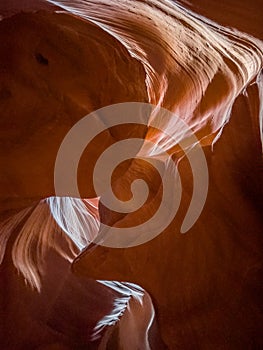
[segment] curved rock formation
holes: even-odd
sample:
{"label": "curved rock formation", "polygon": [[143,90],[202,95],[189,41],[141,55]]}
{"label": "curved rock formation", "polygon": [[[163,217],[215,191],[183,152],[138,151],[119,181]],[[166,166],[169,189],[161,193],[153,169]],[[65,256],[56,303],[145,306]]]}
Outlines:
{"label": "curved rock formation", "polygon": [[[1,312],[4,322],[1,327],[0,342],[3,349],[163,349],[223,349],[256,349],[262,347],[262,219],[260,209],[262,194],[262,86],[263,36],[257,2],[239,4],[234,0],[229,2],[151,0],[147,1],[94,0],[46,1],[15,1],[1,5],[0,82],[2,167],[1,184],[1,229],[0,242],[1,278],[6,287],[1,293]],[[99,129],[101,124],[105,130],[97,134],[81,155],[77,177],[81,199],[73,197],[70,187],[64,186],[59,198],[54,185],[54,169],[61,144],[73,127],[87,115]],[[136,194],[143,199],[143,186],[133,193],[134,180],[140,179],[148,184],[148,198],[141,207],[133,211],[117,211],[105,205],[109,192],[97,193],[93,180],[93,173],[100,156],[105,150],[127,139],[142,139],[141,147],[132,149],[134,157],[121,162],[112,174],[111,185],[113,192],[125,205]],[[106,247],[110,228],[132,229],[134,234],[141,232],[138,227],[155,215],[162,205],[166,178],[169,178],[170,198],[163,217],[154,225],[166,224],[155,238],[139,245],[132,241],[125,247]],[[123,116],[123,123],[110,124],[100,108],[116,104],[140,102],[142,117],[135,124],[128,114]],[[185,219],[190,211],[197,218],[182,235]],[[177,186],[180,177],[182,193],[177,213],[171,207],[179,194]],[[206,162],[195,162],[194,157],[202,149]],[[155,228],[146,225],[142,234],[148,237]],[[208,190],[205,183],[206,165],[209,173]],[[146,112],[142,103],[152,104],[150,112]],[[65,181],[68,169],[65,165],[61,182]]]}

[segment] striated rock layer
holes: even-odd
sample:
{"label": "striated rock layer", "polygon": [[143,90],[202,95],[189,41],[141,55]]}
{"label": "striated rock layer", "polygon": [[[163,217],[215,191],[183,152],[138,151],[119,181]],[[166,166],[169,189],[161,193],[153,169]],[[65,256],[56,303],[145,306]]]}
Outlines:
{"label": "striated rock layer", "polygon": [[[15,1],[1,5],[0,92],[1,116],[1,193],[0,277],[4,287],[1,291],[1,310],[2,320],[0,340],[2,349],[163,349],[257,349],[262,347],[262,224],[261,206],[263,173],[262,168],[262,32],[257,1],[239,4],[234,0],[217,3],[205,1],[135,1],[127,0],[57,1]],[[78,171],[78,181],[81,198],[73,198],[69,187],[57,198],[54,186],[54,166],[61,142],[75,123],[92,111],[121,102],[145,102],[156,106],[144,125],[126,123],[108,129],[96,136],[83,152]],[[180,206],[171,223],[155,238],[143,244],[128,248],[112,248],[95,244],[97,236],[104,240],[103,224],[113,227],[135,227],[157,213],[162,200],[163,180],[170,169],[163,157],[166,151],[178,168],[182,186],[182,197]],[[140,149],[143,159],[129,159],[118,166],[113,174],[111,185],[115,195],[123,201],[131,199],[131,183],[138,178],[147,182],[149,192],[148,199],[140,209],[126,214],[112,210],[103,204],[106,193],[96,193],[93,181],[93,171],[99,157],[107,148],[127,138],[138,138],[146,140]],[[197,221],[185,234],[181,234],[181,227],[190,207],[195,185],[192,165],[187,155],[198,146],[189,136],[189,130],[193,131],[204,151],[208,166],[209,184],[205,205]],[[159,116],[160,106],[172,112],[176,117],[168,120]],[[93,117],[95,125],[107,124],[99,113]],[[154,165],[162,165],[162,173],[158,175]],[[187,124],[188,130],[181,127],[178,118]]]}

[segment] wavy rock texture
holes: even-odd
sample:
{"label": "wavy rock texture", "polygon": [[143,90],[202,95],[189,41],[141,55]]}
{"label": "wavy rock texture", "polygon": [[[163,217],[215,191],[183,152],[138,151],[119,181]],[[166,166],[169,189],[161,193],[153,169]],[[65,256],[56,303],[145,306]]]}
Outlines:
{"label": "wavy rock texture", "polygon": [[[1,291],[1,310],[2,320],[0,340],[3,349],[194,349],[258,349],[262,347],[262,220],[260,208],[263,188],[262,157],[262,28],[258,1],[239,4],[234,0],[217,3],[209,1],[122,1],[118,0],[66,1],[11,1],[1,6],[0,90],[1,116],[1,215],[2,219],[0,240],[1,280],[5,287]],[[106,148],[121,140],[135,137],[152,141],[171,155],[179,170],[183,190],[180,206],[173,221],[158,237],[142,245],[119,249],[90,244],[99,233],[101,222],[114,227],[129,227],[142,222],[156,212],[162,199],[162,178],[146,160],[130,160],[121,164],[113,175],[112,187],[116,195],[123,200],[130,200],[132,180],[143,178],[149,186],[149,198],[140,210],[125,215],[107,209],[96,195],[92,181],[94,167],[99,156]],[[80,193],[84,200],[69,198],[66,190],[62,198],[55,198],[53,179],[55,159],[62,140],[73,125],[90,112],[116,102],[149,102],[167,109],[186,122],[204,149],[209,171],[209,187],[206,203],[198,220],[186,234],[181,234],[180,229],[192,197],[194,184],[189,162],[180,145],[189,135],[175,120],[158,119],[159,129],[172,133],[173,139],[153,128],[156,114],[150,116],[146,126],[119,126],[111,128],[96,137],[83,153],[78,174]],[[157,148],[143,148],[143,154],[163,164],[163,153]],[[98,115],[96,123],[104,122]]]}

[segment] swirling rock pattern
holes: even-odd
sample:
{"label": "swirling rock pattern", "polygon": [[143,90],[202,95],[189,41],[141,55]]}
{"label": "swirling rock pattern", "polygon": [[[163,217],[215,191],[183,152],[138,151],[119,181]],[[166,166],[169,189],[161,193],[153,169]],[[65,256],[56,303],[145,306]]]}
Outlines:
{"label": "swirling rock pattern", "polygon": [[[262,87],[263,34],[258,2],[222,1],[218,4],[207,0],[181,2],[165,0],[133,1],[79,0],[43,1],[12,1],[1,5],[0,89],[1,119],[1,216],[0,257],[2,261],[0,275],[4,287],[1,292],[1,312],[3,323],[0,328],[0,342],[3,349],[136,349],[212,349],[257,349],[263,347],[262,338],[262,219],[260,209],[262,194]],[[98,234],[101,222],[114,227],[131,227],[154,214],[162,198],[162,179],[145,160],[130,160],[121,164],[113,174],[112,189],[121,200],[129,200],[131,184],[137,178],[146,180],[149,190],[149,196],[144,206],[135,213],[117,213],[104,206],[95,193],[92,179],[94,166],[101,153],[116,142],[134,137],[154,142],[170,155],[178,167],[182,184],[182,199],[174,220],[158,237],[142,245],[130,248],[116,249],[90,244]],[[174,120],[160,121],[159,128],[173,134],[172,139],[152,126],[153,114],[149,118],[147,126],[129,124],[111,128],[97,136],[85,150],[80,161],[78,176],[81,199],[69,198],[66,190],[62,198],[56,198],[53,180],[54,165],[60,144],[74,124],[89,113],[102,107],[123,102],[142,102],[165,108],[183,120],[195,134],[205,153],[209,172],[209,188],[206,202],[201,215],[193,227],[184,236],[179,232],[193,193],[193,179],[188,159],[179,145],[187,136]],[[162,162],[162,154],[156,149],[151,149],[151,157],[157,162]]]}

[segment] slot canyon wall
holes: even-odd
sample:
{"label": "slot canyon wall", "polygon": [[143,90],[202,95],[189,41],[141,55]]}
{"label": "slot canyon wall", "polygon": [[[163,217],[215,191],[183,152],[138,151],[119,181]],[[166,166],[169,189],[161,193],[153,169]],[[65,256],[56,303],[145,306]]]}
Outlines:
{"label": "slot canyon wall", "polygon": [[[111,0],[21,0],[9,0],[0,4],[0,103],[1,107],[0,250],[0,344],[2,349],[256,349],[263,348],[262,329],[263,320],[262,289],[263,266],[262,209],[263,181],[262,150],[263,34],[261,1],[232,1]],[[116,155],[128,152],[109,175],[108,171],[116,159],[109,153],[96,176],[101,186],[99,194],[94,183],[94,173],[103,153],[121,144]],[[118,200],[117,210],[105,184],[107,177],[113,194]],[[75,130],[79,130],[69,148],[65,146]],[[125,147],[125,140],[133,140],[132,146]]]}

